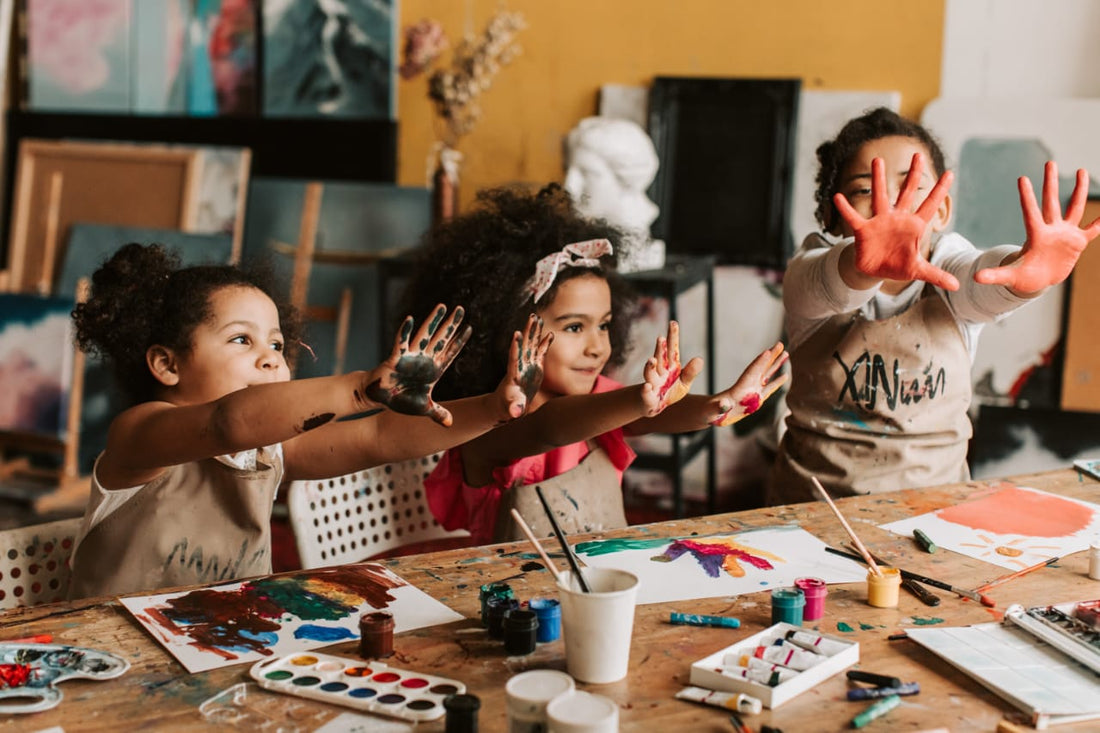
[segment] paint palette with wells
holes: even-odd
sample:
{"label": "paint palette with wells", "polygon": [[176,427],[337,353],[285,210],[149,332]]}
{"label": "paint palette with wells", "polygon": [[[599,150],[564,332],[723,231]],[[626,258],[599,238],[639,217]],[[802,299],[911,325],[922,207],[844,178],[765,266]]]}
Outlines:
{"label": "paint palette with wells", "polygon": [[250,676],[261,686],[270,690],[392,717],[413,721],[436,720],[444,715],[443,701],[448,695],[465,693],[467,687],[459,681],[397,668],[375,661],[365,662],[332,655],[311,652],[293,654],[258,662],[251,667]]}

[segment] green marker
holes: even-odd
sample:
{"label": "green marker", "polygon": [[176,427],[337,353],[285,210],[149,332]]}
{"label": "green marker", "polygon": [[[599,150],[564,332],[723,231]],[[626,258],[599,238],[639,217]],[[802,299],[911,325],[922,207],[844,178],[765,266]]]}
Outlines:
{"label": "green marker", "polygon": [[883,698],[875,702],[853,718],[850,724],[855,728],[861,728],[867,725],[874,720],[888,712],[900,704],[900,697],[895,694]]}
{"label": "green marker", "polygon": [[938,548],[927,534],[920,529],[913,529],[913,535],[916,540],[925,551],[929,553],[935,553]]}

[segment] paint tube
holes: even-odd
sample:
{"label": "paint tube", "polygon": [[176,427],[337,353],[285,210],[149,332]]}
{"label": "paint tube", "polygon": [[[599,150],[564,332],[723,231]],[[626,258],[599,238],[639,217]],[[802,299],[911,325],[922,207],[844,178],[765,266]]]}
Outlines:
{"label": "paint tube", "polygon": [[797,673],[790,668],[768,662],[750,655],[735,653],[727,653],[723,659],[723,667],[729,669],[746,668],[766,673],[770,677],[774,673],[778,673],[780,677],[779,681],[782,682],[793,677]]}
{"label": "paint tube", "polygon": [[715,667],[714,672],[724,677],[747,680],[767,686],[774,687],[798,674],[793,669],[779,668],[770,672],[764,669],[731,666]]}
{"label": "paint tube", "polygon": [[801,671],[810,668],[827,659],[824,655],[818,654],[786,641],[782,641],[769,646],[757,646],[753,655],[757,658],[793,669]]}
{"label": "paint tube", "polygon": [[761,700],[742,693],[714,691],[696,687],[688,687],[675,694],[676,698],[710,705],[749,714],[759,714],[763,708]]}
{"label": "paint tube", "polygon": [[841,652],[851,646],[843,641],[824,637],[811,631],[793,630],[786,634],[786,640],[798,646],[827,656],[831,656]]}

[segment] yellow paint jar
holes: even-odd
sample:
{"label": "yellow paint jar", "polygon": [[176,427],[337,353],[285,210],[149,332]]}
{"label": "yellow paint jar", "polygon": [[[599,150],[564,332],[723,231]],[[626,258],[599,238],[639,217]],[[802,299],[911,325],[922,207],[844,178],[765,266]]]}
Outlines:
{"label": "yellow paint jar", "polygon": [[899,569],[878,565],[881,574],[876,575],[873,571],[868,571],[867,577],[868,589],[868,601],[869,605],[882,608],[894,608],[898,606],[901,580],[901,575]]}

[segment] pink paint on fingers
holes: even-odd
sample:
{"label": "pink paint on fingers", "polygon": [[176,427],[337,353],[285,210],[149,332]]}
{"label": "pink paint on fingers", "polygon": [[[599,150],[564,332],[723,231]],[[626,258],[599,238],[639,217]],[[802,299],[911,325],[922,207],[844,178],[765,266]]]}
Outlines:
{"label": "pink paint on fingers", "polygon": [[664,383],[660,388],[658,392],[658,396],[662,403],[663,403],[669,392],[679,379],[682,370],[678,363],[673,369]]}

